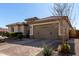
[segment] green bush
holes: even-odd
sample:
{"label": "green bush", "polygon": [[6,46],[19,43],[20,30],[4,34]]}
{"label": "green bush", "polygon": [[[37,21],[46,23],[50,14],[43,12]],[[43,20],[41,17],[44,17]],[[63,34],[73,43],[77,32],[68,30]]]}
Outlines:
{"label": "green bush", "polygon": [[48,46],[44,46],[43,53],[44,56],[51,56],[52,54],[52,48],[51,48]]}
{"label": "green bush", "polygon": [[2,36],[6,36],[9,37],[9,32],[0,32],[1,37]]}
{"label": "green bush", "polygon": [[9,37],[9,32],[5,32],[3,36],[5,36]]}
{"label": "green bush", "polygon": [[15,37],[24,35],[22,33],[22,32],[13,32],[8,35],[11,37]]}
{"label": "green bush", "polygon": [[0,32],[0,35],[3,36],[4,36],[5,32]]}
{"label": "green bush", "polygon": [[2,34],[2,32],[0,32],[0,37]]}
{"label": "green bush", "polygon": [[22,34],[18,34],[17,37],[18,39],[22,40],[23,36]]}
{"label": "green bush", "polygon": [[17,37],[17,36],[16,32],[13,32],[8,35],[11,37]]}
{"label": "green bush", "polygon": [[70,45],[66,43],[62,45],[61,44],[61,48],[60,53],[64,54],[68,54],[70,51]]}

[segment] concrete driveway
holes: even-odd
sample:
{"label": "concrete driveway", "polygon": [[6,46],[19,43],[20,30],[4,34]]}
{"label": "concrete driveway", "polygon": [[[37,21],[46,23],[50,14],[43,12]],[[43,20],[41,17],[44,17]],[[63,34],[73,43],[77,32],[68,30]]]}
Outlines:
{"label": "concrete driveway", "polygon": [[[34,39],[24,39],[23,41],[19,41],[9,42],[5,42],[5,44],[1,45],[0,48],[0,55],[3,56],[1,55],[6,56],[34,56],[38,54],[42,51],[44,45],[49,45],[53,47],[54,47],[58,44],[55,44],[59,41],[55,40],[48,40],[42,39],[44,40]],[[0,44],[1,44],[1,43],[0,42]]]}

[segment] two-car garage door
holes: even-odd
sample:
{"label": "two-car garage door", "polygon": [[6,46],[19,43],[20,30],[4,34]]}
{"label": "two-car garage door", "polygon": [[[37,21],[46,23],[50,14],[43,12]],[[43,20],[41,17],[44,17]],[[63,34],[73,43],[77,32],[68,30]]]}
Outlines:
{"label": "two-car garage door", "polygon": [[33,37],[37,39],[56,39],[58,36],[58,23],[51,23],[53,24],[49,24],[37,25],[33,26]]}

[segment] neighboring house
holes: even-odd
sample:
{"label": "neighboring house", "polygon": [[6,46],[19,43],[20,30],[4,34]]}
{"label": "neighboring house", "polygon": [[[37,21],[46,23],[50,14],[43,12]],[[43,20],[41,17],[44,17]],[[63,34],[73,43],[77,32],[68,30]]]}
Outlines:
{"label": "neighboring house", "polygon": [[41,39],[58,39],[62,36],[64,36],[64,38],[68,39],[69,37],[69,30],[73,29],[72,28],[71,24],[67,16],[49,16],[51,17],[42,18],[40,19],[36,17],[25,19],[25,22],[12,24],[7,25],[8,27],[8,31],[11,32],[21,32],[25,34],[30,36],[30,38]]}
{"label": "neighboring house", "polygon": [[8,29],[4,28],[0,28],[0,32],[8,32]]}

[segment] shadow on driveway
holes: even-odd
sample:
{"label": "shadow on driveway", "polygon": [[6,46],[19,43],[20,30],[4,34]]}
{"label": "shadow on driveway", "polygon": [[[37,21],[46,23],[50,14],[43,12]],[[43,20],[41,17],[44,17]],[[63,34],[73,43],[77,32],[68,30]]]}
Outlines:
{"label": "shadow on driveway", "polygon": [[10,44],[15,44],[28,46],[38,47],[42,48],[44,45],[48,45],[52,47],[53,48],[58,46],[56,45],[58,45],[60,41],[59,40],[49,39],[50,40],[46,39],[25,39],[21,41],[13,39],[9,39],[5,41]]}

